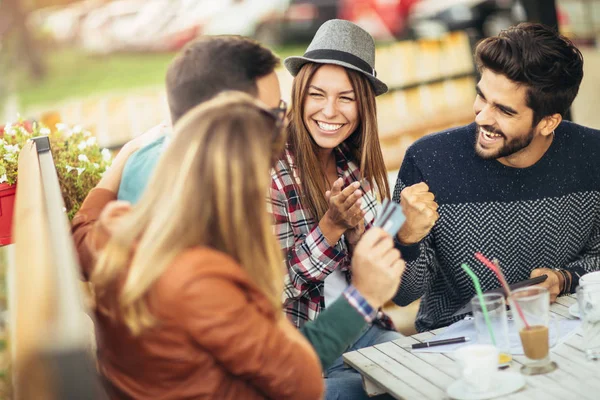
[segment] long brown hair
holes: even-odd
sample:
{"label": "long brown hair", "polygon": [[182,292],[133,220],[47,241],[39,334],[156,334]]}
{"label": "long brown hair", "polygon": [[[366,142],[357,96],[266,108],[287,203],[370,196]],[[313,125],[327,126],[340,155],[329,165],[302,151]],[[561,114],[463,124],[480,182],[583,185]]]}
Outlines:
{"label": "long brown hair", "polygon": [[269,185],[269,171],[273,163],[273,155],[281,153],[285,140],[274,118],[267,110],[260,108],[250,96],[237,92],[229,92],[191,110],[176,124],[174,138],[158,163],[156,171],[141,201],[119,224],[119,230],[111,239],[102,253],[92,276],[98,296],[114,296],[116,287],[119,295],[106,312],[119,315],[134,334],[138,334],[156,322],[148,306],[148,293],[176,256],[186,249],[199,246],[209,247],[228,254],[245,269],[276,310],[281,310],[282,278],[280,248],[272,232],[271,221],[264,204],[264,197]]}
{"label": "long brown hair", "polygon": [[[299,174],[304,203],[317,223],[322,218],[328,208],[324,193],[329,190],[324,171],[322,169],[317,156],[320,149],[309,133],[304,121],[304,101],[307,95],[309,85],[315,73],[322,64],[308,63],[302,67],[293,81],[292,92],[292,107],[289,118],[288,135],[289,148],[294,158],[294,162]],[[374,189],[381,200],[390,197],[390,190],[378,135],[375,94],[369,81],[361,74],[355,71],[345,68],[354,91],[356,95],[359,119],[359,123],[356,129],[344,142],[350,153],[344,155],[359,166],[362,175],[359,179],[366,178]]]}

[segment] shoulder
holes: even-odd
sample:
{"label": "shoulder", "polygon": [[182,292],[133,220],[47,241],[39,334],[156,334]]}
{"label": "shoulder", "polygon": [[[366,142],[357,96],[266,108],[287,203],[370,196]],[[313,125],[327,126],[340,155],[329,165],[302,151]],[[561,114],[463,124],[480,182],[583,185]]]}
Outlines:
{"label": "shoulder", "polygon": [[145,164],[149,161],[156,162],[159,156],[162,152],[165,145],[166,136],[162,136],[157,139],[136,151],[136,152],[132,154],[127,163],[129,165]]}
{"label": "shoulder", "polygon": [[172,268],[175,272],[185,276],[222,276],[224,277],[244,275],[244,272],[237,261],[227,254],[217,250],[206,247],[195,247],[186,250],[174,258],[171,265],[176,268]]}
{"label": "shoulder", "polygon": [[557,136],[566,138],[563,142],[576,145],[585,145],[592,146],[591,150],[597,151],[600,146],[600,131],[592,128],[587,127],[568,121],[562,121],[555,131]]}
{"label": "shoulder", "polygon": [[297,175],[295,169],[294,158],[287,145],[284,152],[276,162],[271,171],[271,188],[279,191],[284,192],[290,187],[294,185],[295,176]]}
{"label": "shoulder", "polygon": [[[250,304],[265,315],[274,316],[275,311],[262,291],[255,283],[247,271],[235,260],[225,253],[206,247],[196,247],[184,251],[175,257],[153,287],[152,292],[152,297],[159,313],[171,315],[177,310],[186,310],[195,309],[192,313],[196,315],[200,313],[205,316],[220,314],[227,314],[227,310],[242,309]],[[183,311],[181,318],[191,317]]]}
{"label": "shoulder", "polygon": [[151,173],[151,168],[156,165],[165,146],[166,135],[161,137],[141,148],[131,155],[127,161],[123,173],[123,179],[134,179],[138,175],[145,175]]}
{"label": "shoulder", "polygon": [[475,123],[473,123],[468,125],[457,127],[423,136],[414,142],[409,148],[409,150],[419,152],[417,151],[436,149],[442,147],[446,147],[449,145],[454,145],[458,141],[462,144],[466,139],[470,139],[475,133],[476,127]]}
{"label": "shoulder", "polygon": [[156,166],[165,146],[166,137],[162,136],[134,153],[130,156],[125,165],[122,176],[118,194],[119,200],[126,200],[135,203],[138,201],[148,182],[150,177]]}
{"label": "shoulder", "polygon": [[597,188],[598,181],[600,180],[600,166],[597,161],[600,157],[600,131],[567,121],[562,121],[555,131],[555,139],[560,145],[559,150],[555,153],[557,157],[553,161],[557,169],[557,173],[566,171],[567,170],[576,175],[580,181],[579,186],[584,187]]}
{"label": "shoulder", "polygon": [[213,282],[218,281],[232,288],[252,286],[250,277],[234,259],[225,253],[205,247],[196,247],[184,251],[173,259],[157,283],[157,290],[161,295],[169,297],[178,297],[181,293],[185,293],[188,288],[206,282]]}
{"label": "shoulder", "polygon": [[465,154],[465,150],[472,149],[473,142],[476,129],[476,123],[446,130],[424,136],[417,140],[407,149],[405,158],[409,159],[413,159],[417,160],[423,157],[430,159],[440,159],[442,155],[448,156]]}

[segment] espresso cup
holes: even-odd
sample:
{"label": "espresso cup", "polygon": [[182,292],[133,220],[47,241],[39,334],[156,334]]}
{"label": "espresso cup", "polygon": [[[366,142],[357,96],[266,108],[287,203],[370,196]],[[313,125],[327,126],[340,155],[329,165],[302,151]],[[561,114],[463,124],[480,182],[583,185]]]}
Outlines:
{"label": "espresso cup", "polygon": [[491,390],[495,381],[495,376],[498,372],[499,350],[495,346],[487,344],[475,344],[461,347],[454,352],[454,356],[458,363],[460,370],[460,375],[466,390],[473,393],[483,393]]}
{"label": "espresso cup", "polygon": [[584,286],[592,284],[600,284],[600,271],[596,271],[594,272],[588,273],[581,276],[579,280],[579,286]]}

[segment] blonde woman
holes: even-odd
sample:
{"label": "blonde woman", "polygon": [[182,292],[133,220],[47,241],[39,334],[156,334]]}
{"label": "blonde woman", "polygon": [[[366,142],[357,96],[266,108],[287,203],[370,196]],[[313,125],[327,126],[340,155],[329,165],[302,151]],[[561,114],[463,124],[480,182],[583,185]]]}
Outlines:
{"label": "blonde woman", "polygon": [[[375,47],[373,39],[367,32],[348,21],[330,20],[320,27],[303,57],[288,57],[283,63],[294,77],[288,141],[285,151],[272,173],[271,194],[271,210],[275,220],[275,231],[284,252],[288,272],[284,294],[284,310],[297,328],[315,319],[341,296],[347,297],[373,326],[360,331],[354,339],[351,350],[399,338],[389,318],[376,309],[382,304],[373,301],[353,286],[350,271],[352,256],[356,245],[366,228],[370,227],[374,219],[379,200],[390,197],[386,171],[378,138],[375,97],[387,91],[387,86],[377,78],[374,68]],[[355,371],[345,368],[340,357],[327,371],[327,398],[365,398],[360,377]]]}
{"label": "blonde woman", "polygon": [[[264,207],[264,193],[268,191],[270,167],[283,148],[282,119],[271,110],[263,108],[246,94],[230,93],[190,110],[176,125],[174,139],[161,158],[156,172],[140,202],[129,211],[120,203],[109,203],[117,194],[100,187],[91,191],[73,223],[76,241],[84,235],[93,238],[102,249],[95,267],[85,271],[95,288],[99,367],[112,398],[319,399],[323,389],[320,362],[311,346],[282,315],[281,308],[282,277],[280,249],[272,233],[271,220]],[[110,214],[109,224],[95,224],[101,213]]]}

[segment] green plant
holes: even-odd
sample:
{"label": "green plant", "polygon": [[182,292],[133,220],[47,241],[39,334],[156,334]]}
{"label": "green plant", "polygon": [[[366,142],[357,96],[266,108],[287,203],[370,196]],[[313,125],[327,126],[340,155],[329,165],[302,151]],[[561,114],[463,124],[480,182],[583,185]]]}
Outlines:
{"label": "green plant", "polygon": [[67,213],[72,218],[89,192],[98,182],[112,161],[112,156],[109,150],[100,148],[92,134],[78,126],[71,128],[64,124],[57,124],[53,130],[41,124],[21,121],[14,124],[8,124],[0,129],[0,183],[16,184],[18,180],[18,155],[24,144],[33,137],[48,136],[50,141],[52,154],[56,168]]}

